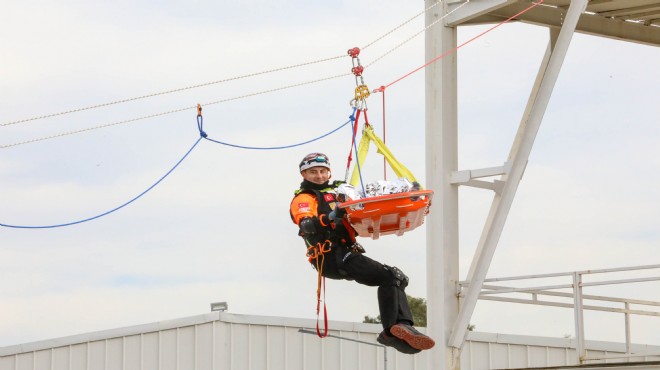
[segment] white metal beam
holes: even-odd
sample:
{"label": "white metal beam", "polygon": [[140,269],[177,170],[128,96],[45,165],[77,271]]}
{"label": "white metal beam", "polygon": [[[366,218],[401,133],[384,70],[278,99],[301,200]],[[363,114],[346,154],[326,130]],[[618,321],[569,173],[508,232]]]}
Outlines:
{"label": "white metal beam", "polygon": [[[435,190],[435,197],[440,197],[441,201],[434,203],[433,210],[426,218],[427,232],[426,252],[427,258],[426,270],[427,278],[427,332],[435,339],[437,344],[429,353],[427,369],[449,370],[460,366],[456,350],[446,346],[452,324],[458,315],[458,303],[455,292],[455,284],[459,281],[458,266],[458,188],[450,183],[451,173],[457,170],[457,60],[456,53],[449,53],[445,57],[425,68],[425,115],[426,177],[427,187]],[[425,53],[425,60],[431,60],[457,47],[457,29],[438,24],[426,30]],[[442,3],[443,12],[426,12],[425,21],[427,26],[437,21],[447,10],[447,3]],[[425,9],[434,4],[439,0],[425,0]]]}
{"label": "white metal beam", "polygon": [[469,181],[470,180],[476,178],[488,177],[500,175],[505,175],[509,170],[511,166],[509,161],[502,166],[492,167],[480,169],[473,170],[469,170],[457,171],[453,172],[451,178],[451,182],[455,184]]}
{"label": "white metal beam", "polygon": [[575,272],[573,277],[574,311],[575,332],[576,340],[576,351],[581,364],[586,356],[584,332],[583,304],[582,291],[582,275],[576,272]]}
{"label": "white metal beam", "polygon": [[489,181],[475,180],[479,178],[488,177],[507,174],[510,168],[510,162],[507,162],[502,166],[471,170],[456,171],[452,173],[450,183],[454,185],[461,185],[468,186],[490,190],[492,190],[499,194],[501,193],[504,184],[505,183],[499,180]]}
{"label": "white metal beam", "polygon": [[511,152],[510,160],[512,164],[510,172],[501,178],[505,182],[501,194],[496,194],[493,200],[467,279],[470,284],[461,303],[458,317],[454,324],[449,339],[448,345],[455,348],[461,348],[464,342],[469,322],[482,289],[483,283],[489,267],[522,176],[547,106],[572,37],[580,17],[586,8],[588,0],[572,0],[554,48],[547,59],[547,66],[538,71],[541,76],[539,86],[532,91],[537,93],[530,97],[526,112],[527,116],[523,117],[517,137]]}
{"label": "white metal beam", "polygon": [[[453,27],[493,11],[504,6],[506,6],[517,1],[518,0],[483,0],[479,1],[471,1],[457,9],[445,18],[445,26]],[[457,6],[456,5],[448,7],[449,12],[450,11]]]}

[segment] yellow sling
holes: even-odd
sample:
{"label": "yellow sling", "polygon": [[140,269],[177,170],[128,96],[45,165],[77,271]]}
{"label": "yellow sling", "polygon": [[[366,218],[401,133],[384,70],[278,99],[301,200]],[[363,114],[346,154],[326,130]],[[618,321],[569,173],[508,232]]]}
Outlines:
{"label": "yellow sling", "polygon": [[[412,182],[417,182],[413,174],[402,164],[397,160],[389,149],[381,139],[374,133],[373,128],[369,125],[365,125],[362,136],[357,151],[357,160],[358,164],[364,163],[369,150],[370,142],[374,143],[377,149],[377,153],[381,154],[399,178],[405,178]],[[354,169],[349,183],[354,186],[358,186],[359,178],[358,166],[356,165]]]}

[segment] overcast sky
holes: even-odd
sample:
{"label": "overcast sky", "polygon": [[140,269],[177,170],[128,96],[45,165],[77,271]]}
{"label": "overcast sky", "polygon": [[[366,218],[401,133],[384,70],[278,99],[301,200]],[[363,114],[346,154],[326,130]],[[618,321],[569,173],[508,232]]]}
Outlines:
{"label": "overcast sky", "polygon": [[[0,346],[208,313],[210,302],[228,301],[230,313],[315,318],[317,276],[304,257],[305,248],[288,216],[289,201],[301,180],[296,165],[308,152],[321,151],[331,156],[334,179],[344,179],[351,132],[345,127],[320,141],[284,150],[247,150],[202,140],[176,170],[139,200],[107,216],[73,226],[44,229],[0,228]],[[366,83],[372,89],[389,83],[424,64],[423,34],[397,47],[424,28],[422,16],[378,40],[423,10],[423,2],[382,1],[242,1],[90,2],[67,0],[6,3],[0,15],[0,124],[207,83],[346,54],[347,48],[369,46],[360,54]],[[659,48],[582,35],[575,34],[487,277],[508,276],[660,264],[660,201]],[[35,226],[61,224],[97,216],[129,201],[151,186],[178,162],[199,138],[195,108],[179,112],[36,142],[0,149],[0,224]],[[39,120],[0,126],[1,146],[173,111],[204,103],[204,128],[210,138],[237,145],[263,147],[294,145],[326,134],[348,121],[355,80],[350,74],[351,60],[347,56],[330,61]],[[509,23],[459,50],[459,169],[476,169],[504,164],[549,37],[546,28]],[[387,144],[394,153],[424,183],[424,83],[423,70],[391,86],[386,93]],[[478,331],[555,336],[573,335],[572,310],[480,302],[471,321]],[[426,297],[425,227],[401,236],[362,241],[370,257],[402,269],[411,279],[408,294]],[[349,282],[327,281],[327,302],[330,320],[361,321],[365,315],[377,316],[376,290]],[[460,188],[461,279],[468,270],[493,194],[485,190]],[[623,315],[586,313],[587,339],[623,340]],[[660,283],[652,282],[608,290],[590,290],[595,294],[660,301]],[[660,345],[660,320],[634,317],[633,340]],[[369,97],[369,119],[382,136],[382,95]],[[366,166],[367,179],[382,179],[382,161],[373,151]],[[459,44],[484,30],[484,26],[459,28]],[[317,80],[324,81],[239,99],[232,98]]]}

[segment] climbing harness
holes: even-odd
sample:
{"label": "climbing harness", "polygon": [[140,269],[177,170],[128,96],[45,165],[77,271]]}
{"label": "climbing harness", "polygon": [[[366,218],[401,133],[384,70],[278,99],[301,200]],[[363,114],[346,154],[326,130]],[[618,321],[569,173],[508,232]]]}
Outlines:
{"label": "climbing harness", "polygon": [[[325,302],[325,285],[324,266],[326,254],[333,251],[334,243],[342,244],[350,240],[354,242],[354,235],[345,223],[341,226],[350,234],[338,233],[338,226],[331,222],[330,216],[326,217],[328,213],[334,212],[335,197],[334,188],[343,182],[335,181],[324,189],[312,189],[302,188],[294,192],[296,197],[304,193],[317,199],[316,211],[318,211],[318,216],[304,217],[296,222],[296,215],[293,211],[293,206],[290,213],[292,220],[300,227],[298,235],[302,237],[306,246],[306,256],[317,272],[317,290],[316,294],[317,302],[317,334],[321,339],[328,335],[327,307]],[[329,164],[326,155],[319,153],[313,153],[303,158],[299,167],[303,168],[313,159],[320,164]],[[299,199],[298,207],[310,208],[309,199]],[[321,308],[323,302],[323,318],[321,319]],[[322,319],[324,330],[320,328]],[[347,221],[341,220],[342,224]],[[332,253],[331,258],[335,258]]]}

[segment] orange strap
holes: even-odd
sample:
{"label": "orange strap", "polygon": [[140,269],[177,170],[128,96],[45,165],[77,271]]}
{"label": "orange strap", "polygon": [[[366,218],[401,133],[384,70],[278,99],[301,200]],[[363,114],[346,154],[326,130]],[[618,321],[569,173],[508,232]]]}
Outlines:
{"label": "orange strap", "polygon": [[[319,256],[322,260],[320,264],[320,268],[318,274],[317,297],[317,317],[316,328],[317,334],[319,338],[325,338],[328,334],[328,326],[327,309],[325,301],[325,277],[322,276],[322,270],[324,255]],[[321,299],[321,289],[323,289],[323,312],[324,330],[322,333],[319,326],[320,307]],[[318,269],[318,262],[317,267]]]}
{"label": "orange strap", "polygon": [[[328,239],[322,243],[318,243],[315,245],[308,247],[307,254],[310,260],[316,259],[316,268],[318,272],[317,279],[317,323],[316,327],[317,335],[321,338],[325,338],[328,334],[328,328],[327,309],[325,301],[325,277],[322,276],[325,253],[329,252],[331,243]],[[321,299],[321,291],[323,291],[323,307],[324,331],[321,333],[319,322]]]}

